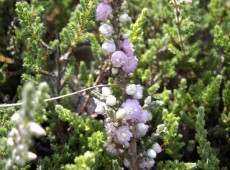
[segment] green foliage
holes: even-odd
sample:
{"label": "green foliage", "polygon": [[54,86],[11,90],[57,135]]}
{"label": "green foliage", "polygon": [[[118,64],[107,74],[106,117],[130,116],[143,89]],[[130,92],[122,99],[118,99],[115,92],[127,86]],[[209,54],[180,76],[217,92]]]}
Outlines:
{"label": "green foliage", "polygon": [[215,157],[216,154],[212,148],[211,149],[210,142],[206,140],[207,136],[207,130],[203,127],[205,127],[204,115],[205,117],[204,109],[205,108],[201,106],[198,110],[196,125],[196,135],[195,137],[199,145],[197,148],[197,150],[201,158],[202,159],[198,161],[198,167],[205,170],[215,170],[219,169],[218,164],[219,164],[219,160]]}
{"label": "green foliage", "polygon": [[143,28],[142,28],[145,21],[146,16],[147,18],[148,13],[148,9],[146,8],[145,7],[142,11],[140,16],[135,23],[136,24],[131,25],[131,28],[130,41],[131,42],[134,44],[135,44],[139,41],[137,40],[140,39],[142,34],[143,34]]}
{"label": "green foliage", "polygon": [[89,71],[86,67],[86,66],[85,62],[80,62],[80,67],[78,77],[81,81],[81,83],[80,81],[81,85],[87,85],[88,81],[90,76],[89,77],[90,72]]}
{"label": "green foliage", "polygon": [[167,110],[163,110],[163,118],[164,124],[168,131],[168,132],[164,137],[164,143],[166,147],[165,152],[170,155],[173,159],[180,159],[182,155],[179,153],[181,146],[182,148],[184,144],[183,143],[181,140],[182,138],[181,134],[178,134],[178,130],[179,122],[180,118],[175,116],[173,113],[168,113],[168,111]]}
{"label": "green foliage", "polygon": [[197,167],[196,163],[188,163],[180,162],[177,160],[173,161],[169,161],[161,162],[158,164],[157,163],[157,168],[163,170],[192,170],[197,169]]}
{"label": "green foliage", "polygon": [[[26,31],[31,34],[34,39],[39,42],[43,33],[44,29],[44,27],[39,16],[44,9],[37,1],[32,1],[34,2],[31,7],[27,2],[18,2],[16,5],[16,11],[19,18],[20,23],[22,27],[26,28]],[[34,17],[34,14],[38,14],[36,15]]]}
{"label": "green foliage", "polygon": [[73,48],[77,45],[82,33],[91,28],[93,27],[94,21],[92,21],[93,17],[94,7],[97,6],[93,4],[97,1],[89,0],[81,0],[81,5],[76,8],[76,9],[71,16],[70,21],[67,26],[68,27],[64,28],[60,34],[61,44],[60,43],[62,53],[65,53],[68,47],[69,48]]}
{"label": "green foliage", "polygon": [[[225,170],[230,168],[229,160],[230,106],[230,44],[229,37],[230,19],[229,0],[217,0],[201,1],[195,0],[189,5],[185,1],[177,6],[179,11],[175,14],[175,6],[171,0],[126,0],[127,9],[116,7],[117,11],[113,11],[114,23],[109,21],[105,23],[112,24],[116,28],[121,28],[119,35],[113,34],[113,38],[118,39],[127,33],[134,46],[134,53],[138,60],[138,67],[132,76],[120,74],[118,75],[134,84],[140,84],[143,88],[143,98],[139,101],[142,105],[149,94],[152,98],[150,109],[153,118],[149,124],[148,136],[138,143],[145,153],[145,144],[149,147],[155,142],[159,142],[164,150],[156,160],[156,169],[176,169],[180,170],[187,169],[221,169]],[[70,93],[98,84],[116,84],[117,77],[111,74],[110,56],[106,56],[100,45],[108,38],[100,36],[98,29],[99,25],[95,20],[95,13],[99,0],[62,1],[50,0],[16,1],[0,0],[0,103],[13,103],[21,101],[21,88],[28,80],[38,87],[36,91],[31,91],[30,100],[27,101],[25,109],[27,113],[33,112],[35,121],[46,127],[47,137],[35,138],[33,152],[37,154],[38,158],[21,169],[85,169],[122,169],[123,160],[107,155],[103,145],[106,138],[105,130],[103,126],[104,116],[94,114],[94,105],[92,97],[99,98],[103,97],[94,90],[89,98],[84,93],[48,102],[43,100],[53,97]],[[8,133],[13,126],[10,118],[14,112],[21,108],[3,107],[0,111],[0,169],[4,169],[7,157],[10,153],[6,145]],[[125,95],[123,91],[125,87],[111,86],[113,93],[117,98],[118,104],[122,104]],[[120,24],[117,17],[123,13],[129,14],[131,21],[126,24]],[[42,82],[47,82],[49,87],[38,86]],[[115,110],[110,109],[111,118],[114,118]],[[199,106],[205,106],[205,116],[202,107],[197,110]],[[124,2],[115,0],[115,4]],[[119,51],[119,42],[115,42]],[[36,99],[36,104],[31,102]],[[83,107],[85,103],[87,107]]]}
{"label": "green foliage", "polygon": [[226,55],[226,58],[229,62],[229,55],[230,49],[229,38],[226,36],[224,34],[220,27],[221,26],[216,25],[214,29],[214,39],[215,37],[214,41],[217,45],[223,49],[223,51]]}
{"label": "green foliage", "polygon": [[88,141],[89,145],[88,143],[89,148],[93,150],[94,151],[98,152],[102,152],[103,151],[102,147],[103,149],[103,142],[105,138],[105,136],[102,132],[98,131],[96,132],[94,132],[91,137],[88,137]]}
{"label": "green foliage", "polygon": [[203,95],[203,99],[204,103],[208,106],[214,106],[218,104],[220,100],[220,98],[219,91],[222,80],[222,76],[220,75],[218,75],[209,85]]}
{"label": "green foliage", "polygon": [[222,99],[223,97],[224,106],[226,107],[226,111],[230,111],[230,96],[229,98],[230,94],[230,81],[227,81],[226,86],[227,87],[223,90],[223,94],[222,97],[223,95]]}
{"label": "green foliage", "polygon": [[79,156],[74,159],[75,165],[67,165],[66,164],[65,169],[70,170],[77,170],[75,169],[84,170],[92,170],[96,169],[97,165],[96,163],[96,159],[97,159],[95,154],[93,152],[87,151],[84,154],[84,155]]}
{"label": "green foliage", "polygon": [[83,131],[87,131],[91,132],[95,130],[100,130],[102,127],[102,121],[92,120],[90,120],[90,117],[85,117],[79,116],[75,113],[69,110],[62,107],[64,106],[58,105],[56,107],[56,112],[57,112],[59,116],[62,121],[66,121],[70,123],[70,125],[73,129],[75,131],[75,135],[76,135]]}

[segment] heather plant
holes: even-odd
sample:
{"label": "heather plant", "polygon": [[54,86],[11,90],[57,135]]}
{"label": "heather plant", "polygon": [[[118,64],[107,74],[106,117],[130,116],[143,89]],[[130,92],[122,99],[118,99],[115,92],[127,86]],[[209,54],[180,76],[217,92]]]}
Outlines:
{"label": "heather plant", "polygon": [[229,157],[230,145],[229,141],[230,123],[230,43],[229,39],[230,17],[230,0],[210,0],[206,1],[188,0],[83,0],[76,1],[68,0],[63,1],[47,0],[15,1],[0,0],[0,143],[0,169],[66,169],[70,170],[105,169],[127,169],[182,170],[189,169],[216,170],[226,170],[230,168]]}

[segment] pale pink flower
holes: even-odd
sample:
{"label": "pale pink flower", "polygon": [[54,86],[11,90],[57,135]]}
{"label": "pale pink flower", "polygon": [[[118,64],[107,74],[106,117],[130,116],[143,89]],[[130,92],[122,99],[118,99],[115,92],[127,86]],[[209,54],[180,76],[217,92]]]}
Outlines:
{"label": "pale pink flower", "polygon": [[123,145],[126,145],[128,142],[129,144],[129,142],[133,136],[133,134],[132,134],[127,126],[122,126],[118,128],[116,132],[116,136],[119,143]]}
{"label": "pale pink flower", "polygon": [[122,104],[121,108],[125,110],[125,117],[123,117],[127,120],[129,120],[133,121],[137,120],[142,111],[142,109],[138,101],[134,99],[128,99]]}
{"label": "pale pink flower", "polygon": [[142,162],[139,166],[141,166],[139,167],[143,169],[148,168],[152,168],[154,166],[155,162],[152,158],[151,160]]}
{"label": "pale pink flower", "polygon": [[132,73],[136,70],[138,62],[138,59],[134,56],[129,56],[124,64],[123,63],[122,70],[127,73]]}
{"label": "pale pink flower", "polygon": [[161,147],[158,143],[154,143],[152,147],[152,149],[153,149],[157,152],[155,153],[159,153],[162,152],[162,148]]}
{"label": "pale pink flower", "polygon": [[125,52],[128,57],[131,56],[133,56],[133,51],[134,53],[133,45],[128,41],[130,40],[126,39],[122,41],[121,44],[121,49]]}
{"label": "pale pink flower", "polygon": [[147,133],[149,126],[143,123],[139,123],[136,125],[135,136],[138,138],[142,137]]}
{"label": "pale pink flower", "polygon": [[117,130],[113,122],[106,122],[105,125],[106,134],[112,137],[115,135]]}
{"label": "pale pink flower", "polygon": [[111,15],[113,10],[112,9],[112,8],[109,4],[105,3],[99,3],[96,10],[96,20],[99,21],[104,21],[108,20],[109,15]]}
{"label": "pale pink flower", "polygon": [[113,53],[111,59],[111,61],[114,67],[120,67],[125,64],[127,60],[127,56],[121,51],[117,51]]}
{"label": "pale pink flower", "polygon": [[117,146],[113,143],[112,143],[108,144],[108,146],[106,148],[107,151],[113,156],[117,155],[118,153],[116,147]]}
{"label": "pale pink flower", "polygon": [[138,116],[138,121],[141,123],[145,123],[150,120],[152,119],[152,117],[150,113],[146,110],[142,110],[142,111],[139,117]]}
{"label": "pale pink flower", "polygon": [[107,55],[110,55],[116,51],[116,47],[114,43],[110,40],[108,40],[102,44],[102,49],[104,50]]}
{"label": "pale pink flower", "polygon": [[113,34],[113,27],[110,25],[108,24],[104,24],[100,26],[99,29],[100,33],[104,35],[104,36],[108,38],[109,37]]}

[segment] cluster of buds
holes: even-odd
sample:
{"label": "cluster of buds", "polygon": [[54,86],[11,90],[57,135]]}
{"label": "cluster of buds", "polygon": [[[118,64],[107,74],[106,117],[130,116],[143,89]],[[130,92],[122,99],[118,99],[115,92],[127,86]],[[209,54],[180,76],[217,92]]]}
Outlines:
{"label": "cluster of buds", "polygon": [[105,122],[105,128],[107,136],[108,136],[104,146],[105,146],[107,151],[113,156],[119,156],[124,158],[124,165],[130,168],[132,161],[132,152],[134,152],[138,155],[143,155],[136,161],[136,165],[143,169],[147,168],[151,168],[154,164],[154,159],[158,153],[162,150],[159,144],[156,143],[149,149],[146,152],[138,153],[138,151],[133,151],[132,141],[136,142],[146,135],[149,127],[146,123],[153,118],[152,117],[151,114],[141,106],[138,100],[142,98],[143,94],[142,88],[140,85],[130,84],[126,86],[125,92],[127,96],[131,96],[122,103],[119,103],[114,95],[112,95],[112,90],[108,87],[103,87],[101,94],[97,95],[99,99],[95,99],[96,107],[95,112],[98,114],[102,114],[106,117]]}
{"label": "cluster of buds", "polygon": [[[121,68],[124,72],[128,73],[132,73],[136,70],[138,62],[137,58],[134,56],[134,52],[133,45],[129,42],[128,35],[126,34],[122,35],[123,39],[116,43],[110,39],[112,36],[114,32],[112,24],[109,23],[109,20],[113,18],[113,10],[110,3],[112,1],[104,0],[98,5],[96,12],[96,17],[97,21],[101,21],[103,23],[102,24],[99,29],[100,33],[105,37],[108,39],[102,44],[102,48],[105,52],[110,58],[113,66],[112,71],[113,75],[117,73],[119,68]],[[119,16],[119,23],[124,24],[131,20],[129,16],[127,16],[129,15],[124,13]]]}
{"label": "cluster of buds", "polygon": [[[124,86],[124,98],[126,98],[122,103],[113,95],[113,91],[108,87],[103,87],[101,93],[95,92],[94,96],[98,99],[95,99],[96,106],[95,113],[104,115],[105,119],[105,130],[107,135],[107,139],[104,145],[109,154],[123,158],[124,164],[127,167],[132,169],[135,167],[138,169],[148,169],[154,166],[154,159],[158,153],[160,153],[162,149],[158,143],[156,143],[145,151],[139,149],[136,145],[140,142],[144,143],[142,139],[148,131],[149,126],[146,123],[152,119],[152,116],[146,108],[147,104],[151,102],[151,97],[148,97],[147,103],[142,107],[138,100],[143,98],[143,93],[141,85],[129,84]],[[133,73],[136,69],[138,64],[138,60],[134,55],[134,50],[133,45],[130,43],[128,34],[123,34],[122,36],[114,35],[112,34],[118,34],[116,26],[127,24],[126,23],[131,20],[127,13],[119,14],[118,18],[120,23],[118,24],[114,24],[114,14],[118,14],[112,9],[115,8],[117,4],[112,2],[114,0],[103,0],[99,4],[96,11],[96,19],[102,23],[99,29],[100,33],[104,36],[105,42],[102,44],[102,48],[110,59],[112,64],[112,72],[115,76],[120,70],[129,74]],[[122,3],[119,9],[125,9],[125,2]],[[120,39],[117,37],[123,37]]]}
{"label": "cluster of buds", "polygon": [[154,143],[151,148],[148,149],[146,153],[146,156],[145,161],[144,161],[140,164],[140,168],[144,169],[148,169],[153,167],[155,163],[154,158],[156,158],[157,154],[161,152],[162,152],[162,148],[161,147],[158,143]]}
{"label": "cluster of buds", "polygon": [[25,165],[27,161],[29,161],[33,160],[37,158],[37,155],[29,151],[29,147],[31,143],[31,140],[32,136],[38,136],[45,135],[46,133],[44,129],[38,124],[34,122],[33,123],[34,116],[33,111],[34,113],[34,109],[32,105],[36,103],[35,102],[32,104],[33,100],[31,94],[33,87],[31,84],[27,84],[23,92],[23,105],[21,111],[16,112],[12,115],[11,120],[15,125],[15,129],[14,127],[9,133],[9,136],[7,142],[7,144],[10,148],[12,152],[11,153],[11,158],[8,162],[6,166],[6,169],[10,167],[14,164],[19,164],[17,165],[23,166]]}

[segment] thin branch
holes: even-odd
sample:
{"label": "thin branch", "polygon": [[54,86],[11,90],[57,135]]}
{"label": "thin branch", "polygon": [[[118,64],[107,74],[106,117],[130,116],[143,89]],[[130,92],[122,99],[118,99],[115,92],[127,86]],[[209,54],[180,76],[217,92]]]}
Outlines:
{"label": "thin branch", "polygon": [[[110,84],[112,85],[98,85],[94,86],[84,89],[71,93],[65,95],[61,95],[56,97],[45,99],[44,102],[47,102],[56,100],[67,97],[75,95],[89,90],[100,87],[113,86],[117,86],[114,84]],[[0,108],[5,107],[9,107],[22,106],[23,104],[21,101],[20,103],[4,104],[0,104]]]}
{"label": "thin branch", "polygon": [[180,22],[181,24],[181,18],[178,16],[180,16],[179,5],[177,4],[177,0],[173,0],[174,13],[175,15],[176,23],[178,31],[179,42],[181,46],[182,51],[184,56],[186,56],[185,48],[184,45],[184,41],[181,31]]}
{"label": "thin branch", "polygon": [[[100,73],[97,78],[94,84],[94,86],[95,86],[101,83],[102,80],[104,76],[105,70],[108,65],[108,62],[105,60],[104,64],[101,69]],[[85,109],[90,98],[90,96],[88,95],[83,104],[79,112],[79,115],[82,114]]]}

